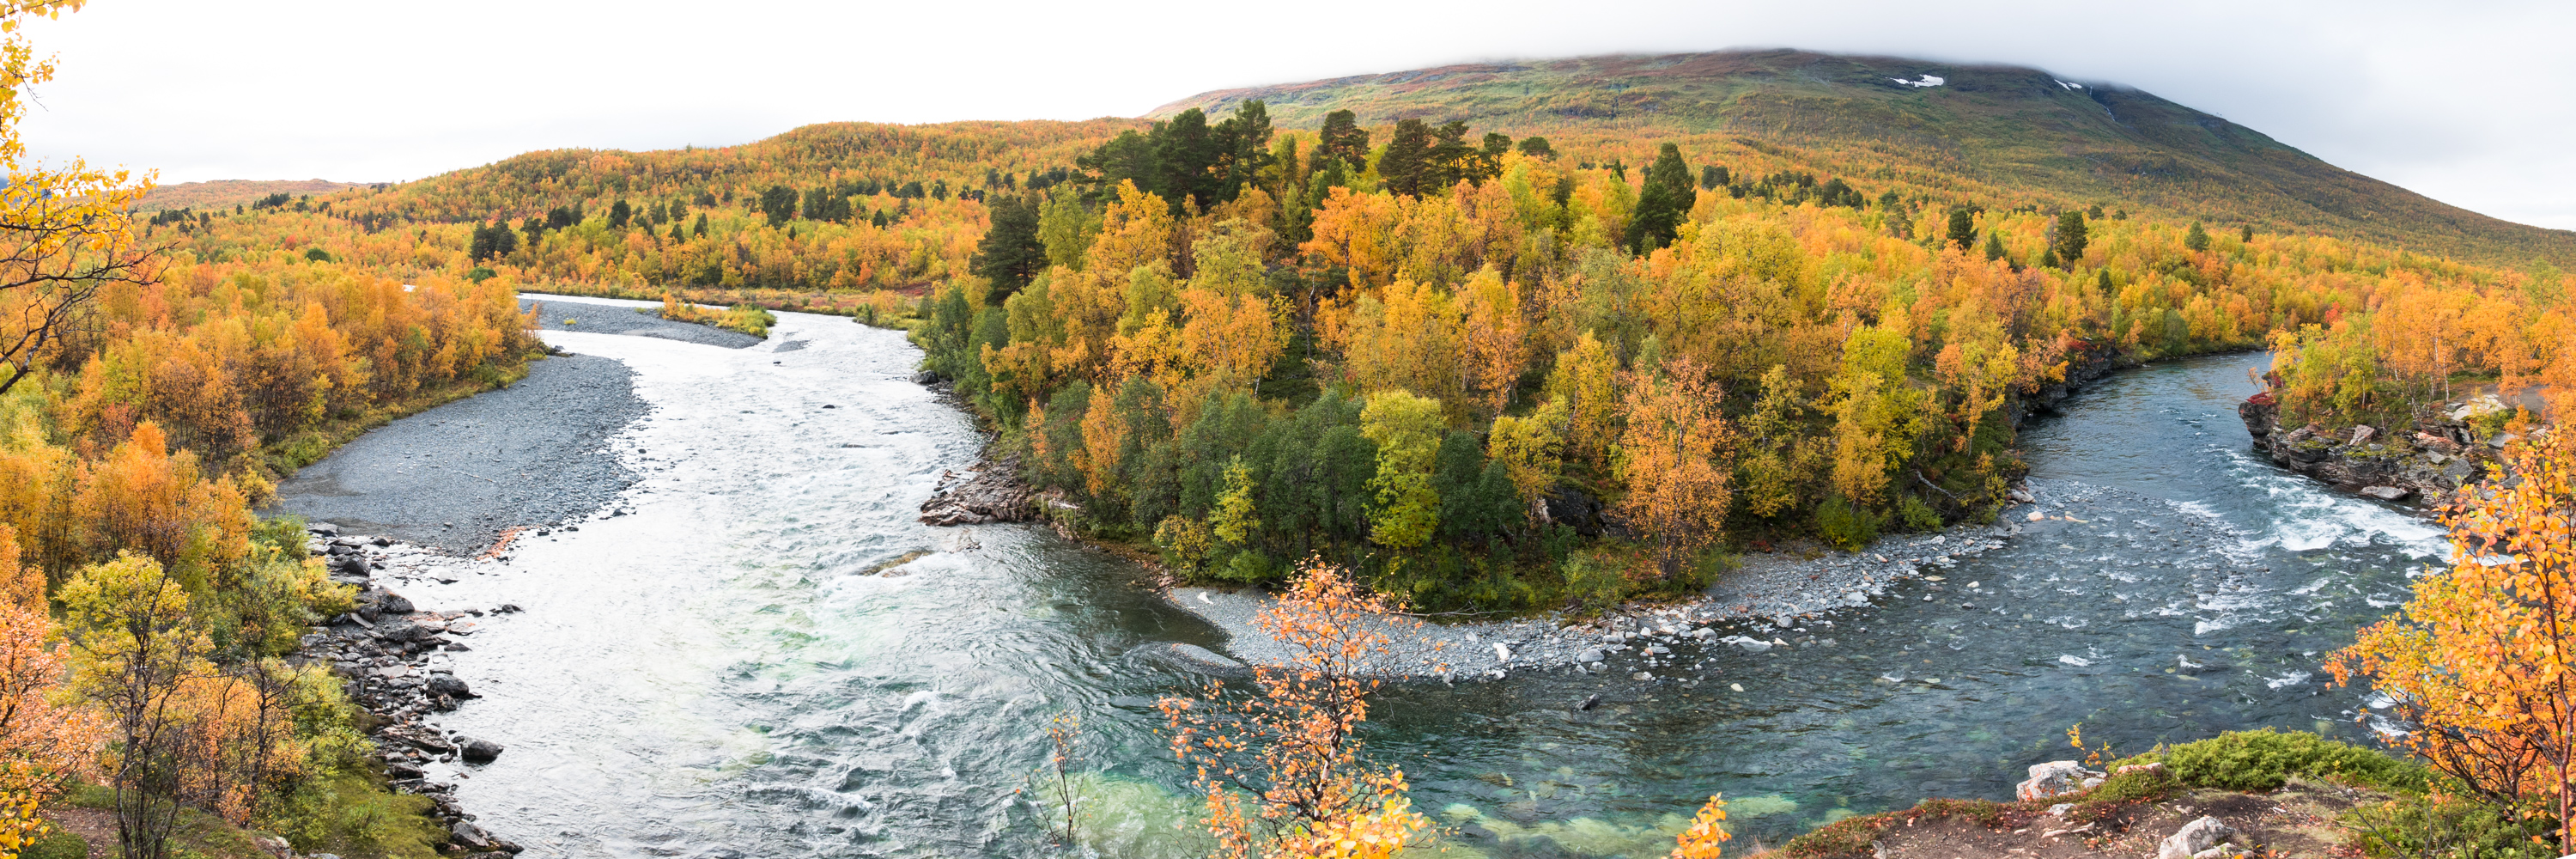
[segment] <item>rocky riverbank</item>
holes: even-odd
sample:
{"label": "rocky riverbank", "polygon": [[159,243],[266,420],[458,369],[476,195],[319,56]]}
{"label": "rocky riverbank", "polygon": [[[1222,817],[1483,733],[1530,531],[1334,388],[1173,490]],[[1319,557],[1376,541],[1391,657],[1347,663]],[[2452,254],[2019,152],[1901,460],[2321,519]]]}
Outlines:
{"label": "rocky riverbank", "polygon": [[2424,407],[2407,426],[2379,427],[2364,425],[2330,428],[2313,422],[2293,428],[2281,425],[2278,404],[2267,391],[2248,399],[2237,409],[2256,447],[2280,466],[2350,492],[2390,502],[2411,502],[2424,511],[2432,510],[2464,484],[2480,479],[2514,435],[2497,429],[2508,407],[2492,394]]}
{"label": "rocky riverbank", "polygon": [[336,524],[317,522],[309,526],[308,550],[326,559],[334,581],[360,588],[356,607],[303,635],[293,660],[300,664],[323,663],[342,679],[348,698],[370,715],[366,722],[383,773],[395,790],[431,798],[434,816],[448,828],[453,845],[469,854],[491,857],[520,853],[521,846],[487,832],[455,801],[455,784],[432,778],[437,764],[456,764],[456,778],[470,778],[470,769],[494,762],[506,748],[493,740],[450,734],[427,720],[435,713],[452,712],[477,696],[468,682],[457,676],[453,655],[472,650],[464,641],[490,622],[521,610],[512,604],[447,612],[425,612],[387,586],[388,581],[423,577],[451,579],[470,563],[385,538],[341,534]]}

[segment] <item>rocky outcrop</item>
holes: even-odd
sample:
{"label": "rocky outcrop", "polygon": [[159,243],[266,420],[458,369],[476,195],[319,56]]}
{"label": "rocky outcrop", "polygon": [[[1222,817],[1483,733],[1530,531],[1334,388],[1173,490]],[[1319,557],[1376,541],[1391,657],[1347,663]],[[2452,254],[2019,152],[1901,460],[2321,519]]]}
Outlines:
{"label": "rocky outcrop", "polygon": [[2493,396],[2424,408],[2405,427],[2352,426],[2332,429],[2314,422],[2293,428],[2281,426],[2277,401],[2268,392],[2259,393],[2240,404],[2238,411],[2255,445],[2278,465],[2350,492],[2393,502],[2411,500],[2429,510],[2463,485],[2481,478],[2500,450],[2514,439],[2510,433],[2481,434],[2477,421],[2504,408]]}
{"label": "rocky outcrop", "polygon": [[2214,859],[2245,852],[2241,850],[2229,851],[2226,847],[2242,847],[2233,842],[2242,840],[2239,831],[2214,817],[2203,816],[2185,825],[2172,835],[2162,840],[2159,845],[2158,859]]}
{"label": "rocky outcrop", "polygon": [[2027,802],[2042,800],[2079,793],[2101,784],[2106,778],[2105,773],[2086,769],[2076,761],[2062,760],[2032,765],[2026,771],[2028,778],[2016,786],[2016,799]]}
{"label": "rocky outcrop", "polygon": [[919,521],[932,525],[949,526],[1028,521],[1036,518],[1039,502],[1035,492],[1018,478],[1019,464],[1016,458],[1005,458],[998,462],[988,461],[963,476],[953,471],[944,472],[931,497],[921,504]]}

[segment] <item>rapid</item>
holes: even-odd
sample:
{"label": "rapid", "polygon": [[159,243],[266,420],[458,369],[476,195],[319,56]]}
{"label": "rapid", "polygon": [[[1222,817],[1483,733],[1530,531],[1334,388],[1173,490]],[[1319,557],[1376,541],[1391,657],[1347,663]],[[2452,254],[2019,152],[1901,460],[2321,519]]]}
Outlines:
{"label": "rapid", "polygon": [[[1225,649],[1224,633],[1157,598],[1139,569],[1034,525],[936,529],[914,519],[942,471],[972,466],[982,441],[971,418],[908,379],[920,354],[900,334],[833,317],[783,313],[768,342],[741,351],[645,337],[547,330],[548,343],[625,362],[651,412],[612,439],[611,451],[644,479],[579,529],[522,538],[489,572],[405,588],[424,609],[516,603],[527,611],[484,624],[454,666],[484,696],[438,722],[510,747],[493,765],[440,768],[482,826],[543,856],[1038,856],[1032,810],[1016,791],[1048,756],[1047,723],[1069,711],[1082,721],[1091,844],[1104,857],[1194,856],[1196,806],[1158,736],[1154,695],[1196,688],[1205,678],[1136,651],[1163,641]],[[1446,826],[1452,857],[1660,856],[1697,804],[1723,791],[1740,850],[1777,842],[1824,822],[1938,796],[2005,798],[2024,765],[2068,756],[2067,727],[2124,751],[2262,725],[2361,739],[2364,693],[2331,685],[2320,660],[2405,599],[2409,577],[2442,555],[2440,530],[2398,508],[2333,493],[2255,458],[2233,409],[2253,355],[2175,361],[2108,377],[2023,428],[2040,511],[2001,547],[1890,588],[1872,604],[1788,628],[1746,627],[1788,645],[1757,654],[1723,644],[1676,644],[1691,669],[1672,681],[1532,670],[1498,682],[1405,682],[1384,695],[1365,731],[1373,756],[1406,768],[1416,805]]]}

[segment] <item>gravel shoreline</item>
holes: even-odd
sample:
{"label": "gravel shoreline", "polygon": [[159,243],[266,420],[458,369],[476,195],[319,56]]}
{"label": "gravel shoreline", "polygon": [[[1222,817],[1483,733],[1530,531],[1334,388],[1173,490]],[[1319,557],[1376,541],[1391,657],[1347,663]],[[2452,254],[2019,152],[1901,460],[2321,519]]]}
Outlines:
{"label": "gravel shoreline", "polygon": [[606,451],[608,438],[647,413],[646,404],[632,392],[632,371],[614,358],[573,355],[534,361],[526,378],[515,384],[402,418],[367,433],[279,484],[272,510],[338,524],[350,532],[385,536],[463,556],[486,552],[507,529],[569,521],[607,506],[638,477]]}

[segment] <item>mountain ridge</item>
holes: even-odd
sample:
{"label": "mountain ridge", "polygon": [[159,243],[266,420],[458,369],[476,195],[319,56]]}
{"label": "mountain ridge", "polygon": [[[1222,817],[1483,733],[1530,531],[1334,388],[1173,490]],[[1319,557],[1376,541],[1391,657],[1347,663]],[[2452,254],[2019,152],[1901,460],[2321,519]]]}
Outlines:
{"label": "mountain ridge", "polygon": [[[1764,49],[1471,63],[1205,92],[1164,104],[1147,115],[1158,120],[1195,106],[1213,114],[1258,97],[1280,127],[1315,127],[1331,110],[1350,109],[1365,127],[1409,119],[1466,122],[1479,131],[1548,135],[1642,165],[1656,140],[1673,140],[1702,163],[1747,162],[1859,177],[1915,170],[1950,171],[1982,188],[1953,188],[1992,205],[2113,206],[2176,217],[2336,235],[2495,263],[2576,265],[2576,232],[2525,225],[2472,212],[2326,162],[2257,130],[2123,84],[2075,80],[2022,66]],[[2028,190],[2046,199],[2019,199]]]}

